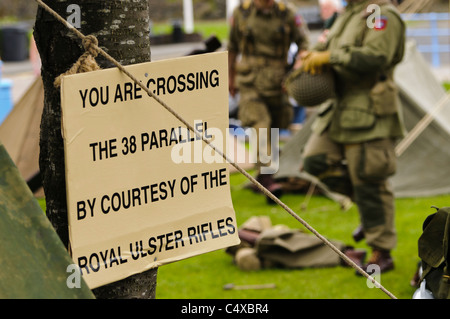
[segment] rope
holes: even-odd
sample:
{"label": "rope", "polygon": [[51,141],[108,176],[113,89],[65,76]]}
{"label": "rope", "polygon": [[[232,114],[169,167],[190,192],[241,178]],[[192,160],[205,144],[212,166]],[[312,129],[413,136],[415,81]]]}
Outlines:
{"label": "rope", "polygon": [[396,147],[395,151],[397,157],[400,157],[407,149],[417,138],[430,124],[433,121],[437,114],[450,98],[450,93],[442,97],[439,101],[434,108],[431,113],[426,114],[414,127]]}
{"label": "rope", "polygon": [[[200,139],[201,139],[228,162],[228,163],[234,167],[268,197],[271,199],[298,221],[307,229],[322,241],[337,254],[348,264],[373,283],[377,287],[378,287],[387,295],[392,299],[397,299],[394,295],[385,288],[342,252],[327,239],[318,232],[285,204],[262,185],[254,178],[225,154],[217,148],[174,110],[158,97],[149,90],[146,86],[127,70],[117,61],[102,49],[96,45],[92,44],[99,54],[100,54],[112,63],[138,85],[151,97],[181,122]],[[38,4],[59,21],[71,30],[84,41],[87,37],[75,28],[41,0],[35,0]]]}
{"label": "rope", "polygon": [[98,49],[98,41],[96,37],[92,35],[90,35],[83,38],[82,43],[85,49],[85,53],[76,61],[70,69],[56,78],[53,85],[57,88],[61,86],[61,80],[63,76],[86,72],[95,71],[100,69],[95,59],[98,54],[97,47]]}

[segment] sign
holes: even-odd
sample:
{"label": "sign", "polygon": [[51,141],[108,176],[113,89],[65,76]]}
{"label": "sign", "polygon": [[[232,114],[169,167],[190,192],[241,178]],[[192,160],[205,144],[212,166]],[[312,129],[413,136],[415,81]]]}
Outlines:
{"label": "sign", "polygon": [[[65,152],[67,196],[71,255],[91,289],[171,262],[234,245],[239,243],[234,209],[231,200],[228,167],[224,160],[218,160],[212,149],[117,68],[63,77],[61,89],[63,130]],[[225,132],[228,127],[228,84],[227,53],[223,52],[127,66],[127,70],[135,76],[206,138],[219,147],[224,145]]]}

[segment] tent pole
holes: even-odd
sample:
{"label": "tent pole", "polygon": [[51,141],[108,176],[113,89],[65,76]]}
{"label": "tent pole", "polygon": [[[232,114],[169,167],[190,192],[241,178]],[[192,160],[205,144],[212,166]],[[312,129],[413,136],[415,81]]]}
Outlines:
{"label": "tent pole", "polygon": [[397,157],[400,157],[413,142],[428,126],[432,121],[437,113],[445,104],[450,98],[450,93],[444,96],[437,104],[434,108],[431,113],[426,114],[396,147],[395,152]]}
{"label": "tent pole", "polygon": [[183,6],[184,24],[184,28],[186,33],[188,34],[192,34],[194,30],[194,24],[193,9],[193,5],[192,0],[183,0]]}

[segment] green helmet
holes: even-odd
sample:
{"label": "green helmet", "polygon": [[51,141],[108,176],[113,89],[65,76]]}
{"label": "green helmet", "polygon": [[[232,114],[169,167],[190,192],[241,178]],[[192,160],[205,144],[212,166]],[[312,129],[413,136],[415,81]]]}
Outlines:
{"label": "green helmet", "polygon": [[289,95],[295,99],[299,105],[309,107],[318,105],[335,96],[335,85],[332,71],[328,70],[315,75],[302,71],[301,69],[297,69],[288,76],[285,82],[285,86]]}

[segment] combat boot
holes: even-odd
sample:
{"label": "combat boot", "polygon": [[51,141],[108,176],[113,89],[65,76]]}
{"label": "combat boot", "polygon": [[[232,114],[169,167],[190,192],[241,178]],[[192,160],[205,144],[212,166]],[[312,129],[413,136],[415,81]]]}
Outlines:
{"label": "combat boot", "polygon": [[[357,265],[357,266],[362,267],[363,264],[366,256],[366,251],[361,249],[355,249],[352,247],[346,247],[343,251],[344,254]],[[345,267],[351,266],[347,263],[347,262],[342,259],[341,260],[341,265]]]}
{"label": "combat boot", "polygon": [[[279,199],[282,196],[283,192],[281,184],[278,183],[274,180],[272,175],[266,174],[260,174],[256,177],[257,181]],[[269,204],[275,204],[275,203],[270,197],[266,196],[267,202]]]}
{"label": "combat boot", "polygon": [[364,229],[363,231],[362,225],[360,225],[353,231],[352,236],[355,242],[358,242],[365,238]]}
{"label": "combat boot", "polygon": [[[370,257],[367,263],[361,267],[362,269],[368,273],[367,269],[368,271],[369,266],[375,264],[379,266],[379,270],[381,274],[388,271],[394,269],[394,263],[389,251],[374,248]],[[371,274],[370,272],[369,275]]]}

